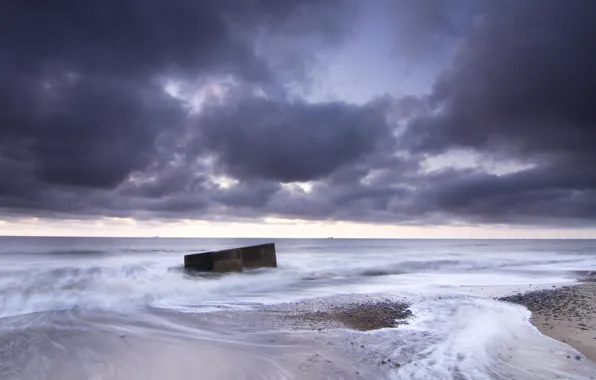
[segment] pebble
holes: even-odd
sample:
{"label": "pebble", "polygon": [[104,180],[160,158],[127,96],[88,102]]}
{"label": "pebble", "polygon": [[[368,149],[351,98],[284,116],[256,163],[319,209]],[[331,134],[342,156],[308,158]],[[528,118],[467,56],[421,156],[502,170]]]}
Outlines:
{"label": "pebble", "polygon": [[[523,305],[529,309],[534,315],[542,315],[544,319],[543,327],[553,329],[552,324],[572,328],[571,334],[579,335],[593,328],[591,320],[596,312],[596,304],[594,296],[595,288],[585,283],[585,286],[567,286],[551,289],[532,291],[521,294],[516,294],[500,298],[499,300]],[[596,272],[585,273],[578,273],[579,279],[585,282],[596,282]],[[578,361],[582,359],[581,355],[566,356],[570,359],[573,358]],[[561,341],[567,343],[567,339],[561,339]],[[550,320],[551,323],[545,323]]]}
{"label": "pebble", "polygon": [[[332,305],[327,311],[308,311],[294,315],[295,318],[317,323],[339,322],[349,328],[362,331],[368,331],[395,326],[400,324],[407,323],[407,319],[413,315],[409,308],[410,304],[388,300],[381,301],[367,301],[349,304]],[[320,326],[312,327],[321,331],[326,329]]]}

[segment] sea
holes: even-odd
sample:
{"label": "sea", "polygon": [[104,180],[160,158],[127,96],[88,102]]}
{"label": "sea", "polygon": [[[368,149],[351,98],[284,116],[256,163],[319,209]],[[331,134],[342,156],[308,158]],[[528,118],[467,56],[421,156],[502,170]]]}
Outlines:
{"label": "sea", "polygon": [[[516,292],[569,285],[577,281],[577,272],[596,269],[596,240],[468,240],[248,239],[0,237],[0,379],[89,380],[300,379],[595,379],[596,366],[588,360],[569,360],[578,353],[567,345],[544,336],[529,322],[531,312],[522,306],[501,302],[495,298]],[[285,322],[283,313],[294,314],[296,309],[325,313],[329,306],[388,299],[411,304],[412,316],[405,325],[365,332],[342,328],[315,329]],[[264,243],[276,243],[278,268],[256,269],[240,273],[196,275],[183,270],[184,254]]]}

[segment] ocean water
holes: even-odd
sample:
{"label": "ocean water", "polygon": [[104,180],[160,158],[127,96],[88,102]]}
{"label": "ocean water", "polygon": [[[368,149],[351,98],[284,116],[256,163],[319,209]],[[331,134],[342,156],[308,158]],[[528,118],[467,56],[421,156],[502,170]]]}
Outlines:
{"label": "ocean water", "polygon": [[[502,303],[492,298],[516,291],[565,285],[576,281],[576,272],[596,268],[596,240],[368,240],[330,239],[308,240],[213,239],[29,238],[4,237],[0,239],[0,379],[108,379],[460,379],[589,379],[596,375],[594,363],[567,359],[576,352],[566,345],[541,335],[529,322],[530,312],[521,306]],[[318,305],[381,298],[411,301],[414,316],[407,325],[370,332],[333,329],[327,331],[290,329],[283,324],[262,324],[261,306],[281,306],[299,302],[317,310]],[[260,243],[275,241],[279,268],[220,275],[190,275],[182,270],[184,254]]]}

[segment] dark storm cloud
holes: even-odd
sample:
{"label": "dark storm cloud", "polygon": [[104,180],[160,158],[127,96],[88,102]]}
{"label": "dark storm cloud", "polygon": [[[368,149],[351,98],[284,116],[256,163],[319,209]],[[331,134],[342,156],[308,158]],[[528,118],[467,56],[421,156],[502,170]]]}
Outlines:
{"label": "dark storm cloud", "polygon": [[[64,0],[52,2],[26,1],[0,4],[0,170],[3,176],[1,192],[4,206],[57,209],[70,209],[73,205],[63,207],[59,203],[71,194],[83,203],[98,189],[114,189],[133,173],[150,169],[175,155],[177,136],[184,133],[187,114],[180,101],[163,92],[163,78],[194,79],[199,75],[232,75],[242,81],[276,87],[278,72],[291,71],[294,63],[304,72],[304,64],[300,60],[284,61],[285,68],[272,66],[256,47],[257,39],[270,33],[278,38],[309,36],[336,42],[345,28],[340,0],[243,1],[225,0],[216,2],[200,1],[115,1],[85,2]],[[153,189],[154,196],[166,194],[166,190]],[[62,191],[64,197],[54,197]],[[170,183],[169,193],[175,192]]]}
{"label": "dark storm cloud", "polygon": [[42,120],[35,121],[35,141],[33,145],[33,154],[36,176],[43,181],[74,185],[98,187],[114,187],[132,171],[142,169],[150,163],[155,150],[154,138],[165,128],[175,128],[182,123],[183,117],[181,107],[166,96],[161,95],[160,90],[151,87],[128,89],[119,84],[101,86],[81,80],[77,84],[67,85],[65,89],[58,89],[59,94]]}
{"label": "dark storm cloud", "polygon": [[[591,104],[596,88],[596,31],[590,17],[596,9],[592,2],[579,0],[570,4],[557,1],[491,2],[463,44],[452,65],[437,81],[433,92],[427,97],[403,99],[384,109],[397,119],[411,120],[396,149],[391,133],[371,122],[365,130],[370,140],[363,139],[363,147],[370,141],[385,143],[360,151],[334,132],[343,149],[350,147],[353,153],[331,155],[339,159],[335,164],[321,163],[326,150],[334,153],[333,145],[314,149],[308,158],[294,152],[308,151],[309,111],[301,109],[296,115],[292,106],[265,107],[266,100],[254,99],[226,106],[205,122],[205,142],[212,145],[224,171],[246,178],[258,177],[276,181],[320,179],[308,192],[298,188],[276,190],[255,204],[254,214],[323,219],[401,223],[448,223],[455,220],[483,223],[590,224],[596,217],[596,158],[592,146],[595,140],[595,112]],[[530,168],[506,174],[491,174],[482,169],[423,171],[419,161],[432,154],[447,152],[454,149],[471,149],[481,155],[530,163]],[[287,139],[272,132],[286,129],[273,127],[287,114],[298,121]],[[262,147],[261,141],[266,141],[276,149],[256,154],[241,150],[244,145]],[[436,18],[430,18],[437,31],[449,33]],[[367,108],[350,108],[362,113]]]}
{"label": "dark storm cloud", "polygon": [[[103,78],[59,78],[43,81],[4,72],[0,76],[0,115],[0,152],[6,159],[3,164],[19,161],[40,181],[84,186],[113,187],[133,170],[141,169],[148,163],[154,150],[153,140],[165,126],[179,124],[183,118],[180,107],[153,86],[136,83],[115,83]],[[18,157],[10,157],[11,152],[18,152]]]}
{"label": "dark storm cloud", "polygon": [[[289,20],[303,33],[309,28],[319,30],[322,26],[296,15],[300,12],[320,13],[329,16],[329,11],[338,5],[338,1],[332,0],[311,1],[303,0],[293,0],[280,2],[265,0],[241,1],[236,0],[208,1],[186,1],[182,0],[166,1],[152,0],[140,2],[131,0],[82,2],[73,0],[61,0],[50,2],[26,0],[17,2],[5,2],[1,7],[0,39],[6,59],[18,65],[25,70],[43,71],[52,69],[126,75],[131,76],[154,74],[164,69],[187,72],[209,67],[215,69],[234,67],[236,71],[242,71],[245,77],[261,78],[270,74],[254,56],[254,52],[247,44],[245,39],[255,32],[255,27],[269,27],[277,31]],[[234,33],[233,25],[241,26],[247,35]],[[325,28],[332,28],[335,23],[330,18],[325,24]]]}
{"label": "dark storm cloud", "polygon": [[595,2],[581,0],[566,2],[554,1],[502,1],[493,3],[460,50],[451,68],[437,81],[431,98],[432,112],[417,118],[410,124],[404,140],[409,149],[425,153],[436,153],[458,148],[469,149],[497,157],[530,162],[535,166],[520,173],[499,176],[482,173],[453,175],[449,178],[435,178],[436,208],[460,216],[473,215],[480,219],[498,219],[505,222],[519,219],[558,218],[595,219],[596,157],[593,145],[596,140],[596,109],[592,104],[596,94],[596,30],[592,17],[596,10]]}
{"label": "dark storm cloud", "polygon": [[490,174],[479,170],[456,170],[450,169],[429,175],[411,200],[411,204],[418,205],[419,212],[429,215],[437,212],[454,220],[478,223],[495,223],[504,224],[508,223],[546,225],[593,226],[596,215],[596,196],[594,175],[584,170],[577,170],[573,172],[555,171],[548,167],[528,169],[505,175]]}
{"label": "dark storm cloud", "polygon": [[567,2],[548,0],[544,1],[506,1],[496,2],[461,50],[450,71],[437,81],[433,95],[434,104],[444,109],[437,116],[420,120],[412,126],[411,136],[422,150],[439,150],[459,146],[482,149],[501,148],[498,143],[509,144],[527,154],[542,153],[582,154],[591,150],[592,143],[596,138],[596,110],[591,102],[596,95],[596,30],[592,18],[596,11],[596,3],[586,0]]}
{"label": "dark storm cloud", "polygon": [[362,106],[351,105],[339,102],[310,104],[303,101],[277,100],[269,100],[257,97],[243,97],[238,101],[234,101],[207,109],[198,122],[201,128],[200,141],[204,148],[216,156],[220,165],[228,172],[237,178],[260,178],[286,182],[315,180],[330,174],[340,167],[360,160],[366,155],[381,147],[381,143],[391,139],[391,130],[385,119],[386,102],[382,100]]}
{"label": "dark storm cloud", "polygon": [[[232,74],[249,81],[273,82],[275,75],[265,60],[258,57],[250,40],[265,20],[271,32],[286,29],[283,20],[292,21],[294,28],[290,33],[296,34],[302,17],[296,12],[306,12],[312,5],[325,14],[337,2],[329,1],[248,2],[227,0],[218,2],[196,1],[116,1],[86,2],[61,0],[53,2],[32,1],[6,2],[0,6],[0,143],[4,148],[21,142],[26,145],[36,178],[42,181],[70,185],[113,188],[132,172],[147,167],[156,151],[155,141],[161,133],[177,133],[185,117],[182,107],[164,93],[158,81],[163,76],[193,77],[201,73]],[[305,23],[302,33],[316,33],[316,23],[309,19],[302,19]],[[335,23],[330,19],[320,28],[329,29]]]}

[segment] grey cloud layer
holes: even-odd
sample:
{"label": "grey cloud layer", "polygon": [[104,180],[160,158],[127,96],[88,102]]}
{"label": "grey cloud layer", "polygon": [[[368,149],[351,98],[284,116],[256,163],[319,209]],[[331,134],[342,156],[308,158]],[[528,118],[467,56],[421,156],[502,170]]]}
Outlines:
{"label": "grey cloud layer", "polygon": [[452,66],[436,83],[431,102],[439,112],[417,118],[412,122],[403,143],[415,151],[431,153],[441,152],[458,147],[486,152],[496,157],[515,157],[535,163],[535,167],[522,173],[502,176],[469,176],[444,188],[442,209],[451,209],[458,213],[472,213],[479,217],[493,217],[506,220],[514,215],[595,219],[596,215],[595,202],[596,154],[593,145],[596,140],[596,109],[592,104],[596,94],[596,28],[590,15],[596,13],[596,4],[590,1],[578,0],[570,2],[549,1],[507,1],[495,2],[461,49]]}
{"label": "grey cloud layer", "polygon": [[230,102],[223,106],[217,106],[207,109],[198,121],[201,133],[199,139],[204,148],[216,156],[223,170],[238,178],[259,178],[285,182],[317,180],[330,174],[342,166],[352,164],[379,148],[382,140],[391,138],[391,130],[387,124],[383,111],[386,105],[381,101],[363,106],[352,106],[341,102],[310,104],[303,101],[273,101],[255,97],[249,98],[245,97],[238,102]]}
{"label": "grey cloud layer", "polygon": [[[452,221],[515,223],[569,223],[596,218],[596,156],[592,147],[596,139],[596,110],[591,103],[596,94],[596,30],[590,17],[596,10],[592,1],[459,1],[449,6],[439,1],[395,2],[405,29],[423,49],[437,36],[462,38],[462,45],[453,62],[437,79],[432,94],[395,100],[383,95],[360,106],[339,101],[314,103],[290,95],[287,83],[304,83],[317,54],[302,54],[311,49],[351,42],[348,30],[357,2],[336,0],[246,1],[104,1],[91,4],[65,0],[50,3],[29,1],[0,4],[0,208],[8,216],[28,215],[62,217],[130,216],[138,218],[181,218],[228,219],[269,216],[399,223],[448,223]],[[498,176],[478,169],[423,171],[423,158],[456,148],[474,150],[482,154],[534,163],[530,169]],[[186,103],[163,92],[164,77],[192,84],[199,78],[231,75],[238,86],[221,99],[208,102],[199,114],[189,112]],[[291,183],[314,181],[307,190]]]}

